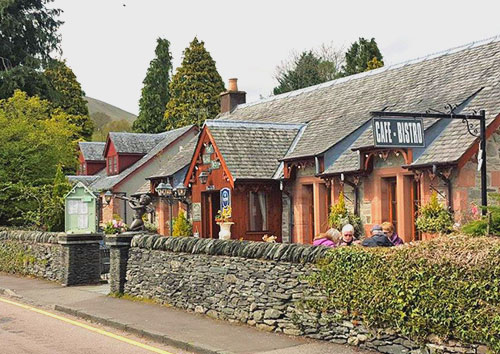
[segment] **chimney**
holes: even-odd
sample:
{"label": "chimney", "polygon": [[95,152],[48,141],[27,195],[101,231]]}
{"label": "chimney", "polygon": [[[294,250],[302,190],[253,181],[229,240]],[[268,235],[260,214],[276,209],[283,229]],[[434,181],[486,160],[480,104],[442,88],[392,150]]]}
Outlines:
{"label": "chimney", "polygon": [[221,113],[231,112],[238,104],[242,104],[246,103],[246,92],[242,91],[238,91],[237,82],[237,78],[230,78],[227,91],[220,94],[221,104]]}

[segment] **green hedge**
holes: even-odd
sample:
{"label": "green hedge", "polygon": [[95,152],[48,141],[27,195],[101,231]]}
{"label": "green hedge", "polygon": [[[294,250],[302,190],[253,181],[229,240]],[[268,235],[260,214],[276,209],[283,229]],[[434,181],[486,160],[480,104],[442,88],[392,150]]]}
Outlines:
{"label": "green hedge", "polygon": [[370,327],[390,327],[415,340],[421,341],[430,334],[438,335],[444,339],[452,338],[471,343],[481,343],[487,345],[493,352],[500,353],[500,239],[483,237],[449,236],[425,242],[388,249],[369,249],[356,247],[333,249],[328,255],[327,259],[320,263],[318,272],[308,278],[312,285],[326,295],[322,298],[307,301],[306,306],[316,311],[341,313],[348,319],[360,319]]}

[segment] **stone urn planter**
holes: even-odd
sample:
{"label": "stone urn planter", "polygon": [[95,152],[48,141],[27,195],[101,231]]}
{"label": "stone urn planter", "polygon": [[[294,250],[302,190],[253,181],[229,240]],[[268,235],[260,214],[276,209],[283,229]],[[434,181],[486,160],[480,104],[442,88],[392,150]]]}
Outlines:
{"label": "stone urn planter", "polygon": [[231,238],[231,226],[235,223],[233,222],[218,222],[216,223],[220,226],[219,239],[226,240],[232,239]]}

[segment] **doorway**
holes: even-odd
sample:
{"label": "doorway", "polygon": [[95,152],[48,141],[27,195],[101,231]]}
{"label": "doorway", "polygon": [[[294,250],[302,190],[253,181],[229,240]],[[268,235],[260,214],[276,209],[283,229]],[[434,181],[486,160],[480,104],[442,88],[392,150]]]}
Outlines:
{"label": "doorway", "polygon": [[418,215],[419,207],[420,207],[421,199],[420,181],[414,180],[413,179],[412,186],[412,233],[413,231],[412,239],[416,241],[417,240],[421,240],[422,238],[422,233],[416,229],[416,226],[415,221]]}
{"label": "doorway", "polygon": [[394,230],[398,230],[398,226],[397,205],[397,181],[395,177],[386,179],[387,185],[387,190],[388,196],[387,200],[388,202],[387,206],[388,214],[388,221],[394,225]]}
{"label": "doorway", "polygon": [[219,227],[216,223],[215,218],[220,207],[220,191],[216,190],[217,191],[208,191],[202,192],[202,214],[201,212],[202,220],[202,229],[201,236],[205,238],[218,238]]}

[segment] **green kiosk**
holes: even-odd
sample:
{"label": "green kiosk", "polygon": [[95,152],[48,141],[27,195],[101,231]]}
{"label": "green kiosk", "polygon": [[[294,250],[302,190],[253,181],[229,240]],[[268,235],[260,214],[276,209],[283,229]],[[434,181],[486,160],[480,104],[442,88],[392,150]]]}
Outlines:
{"label": "green kiosk", "polygon": [[97,196],[86,186],[82,182],[78,182],[65,197],[65,233],[72,234],[97,233],[98,219]]}

